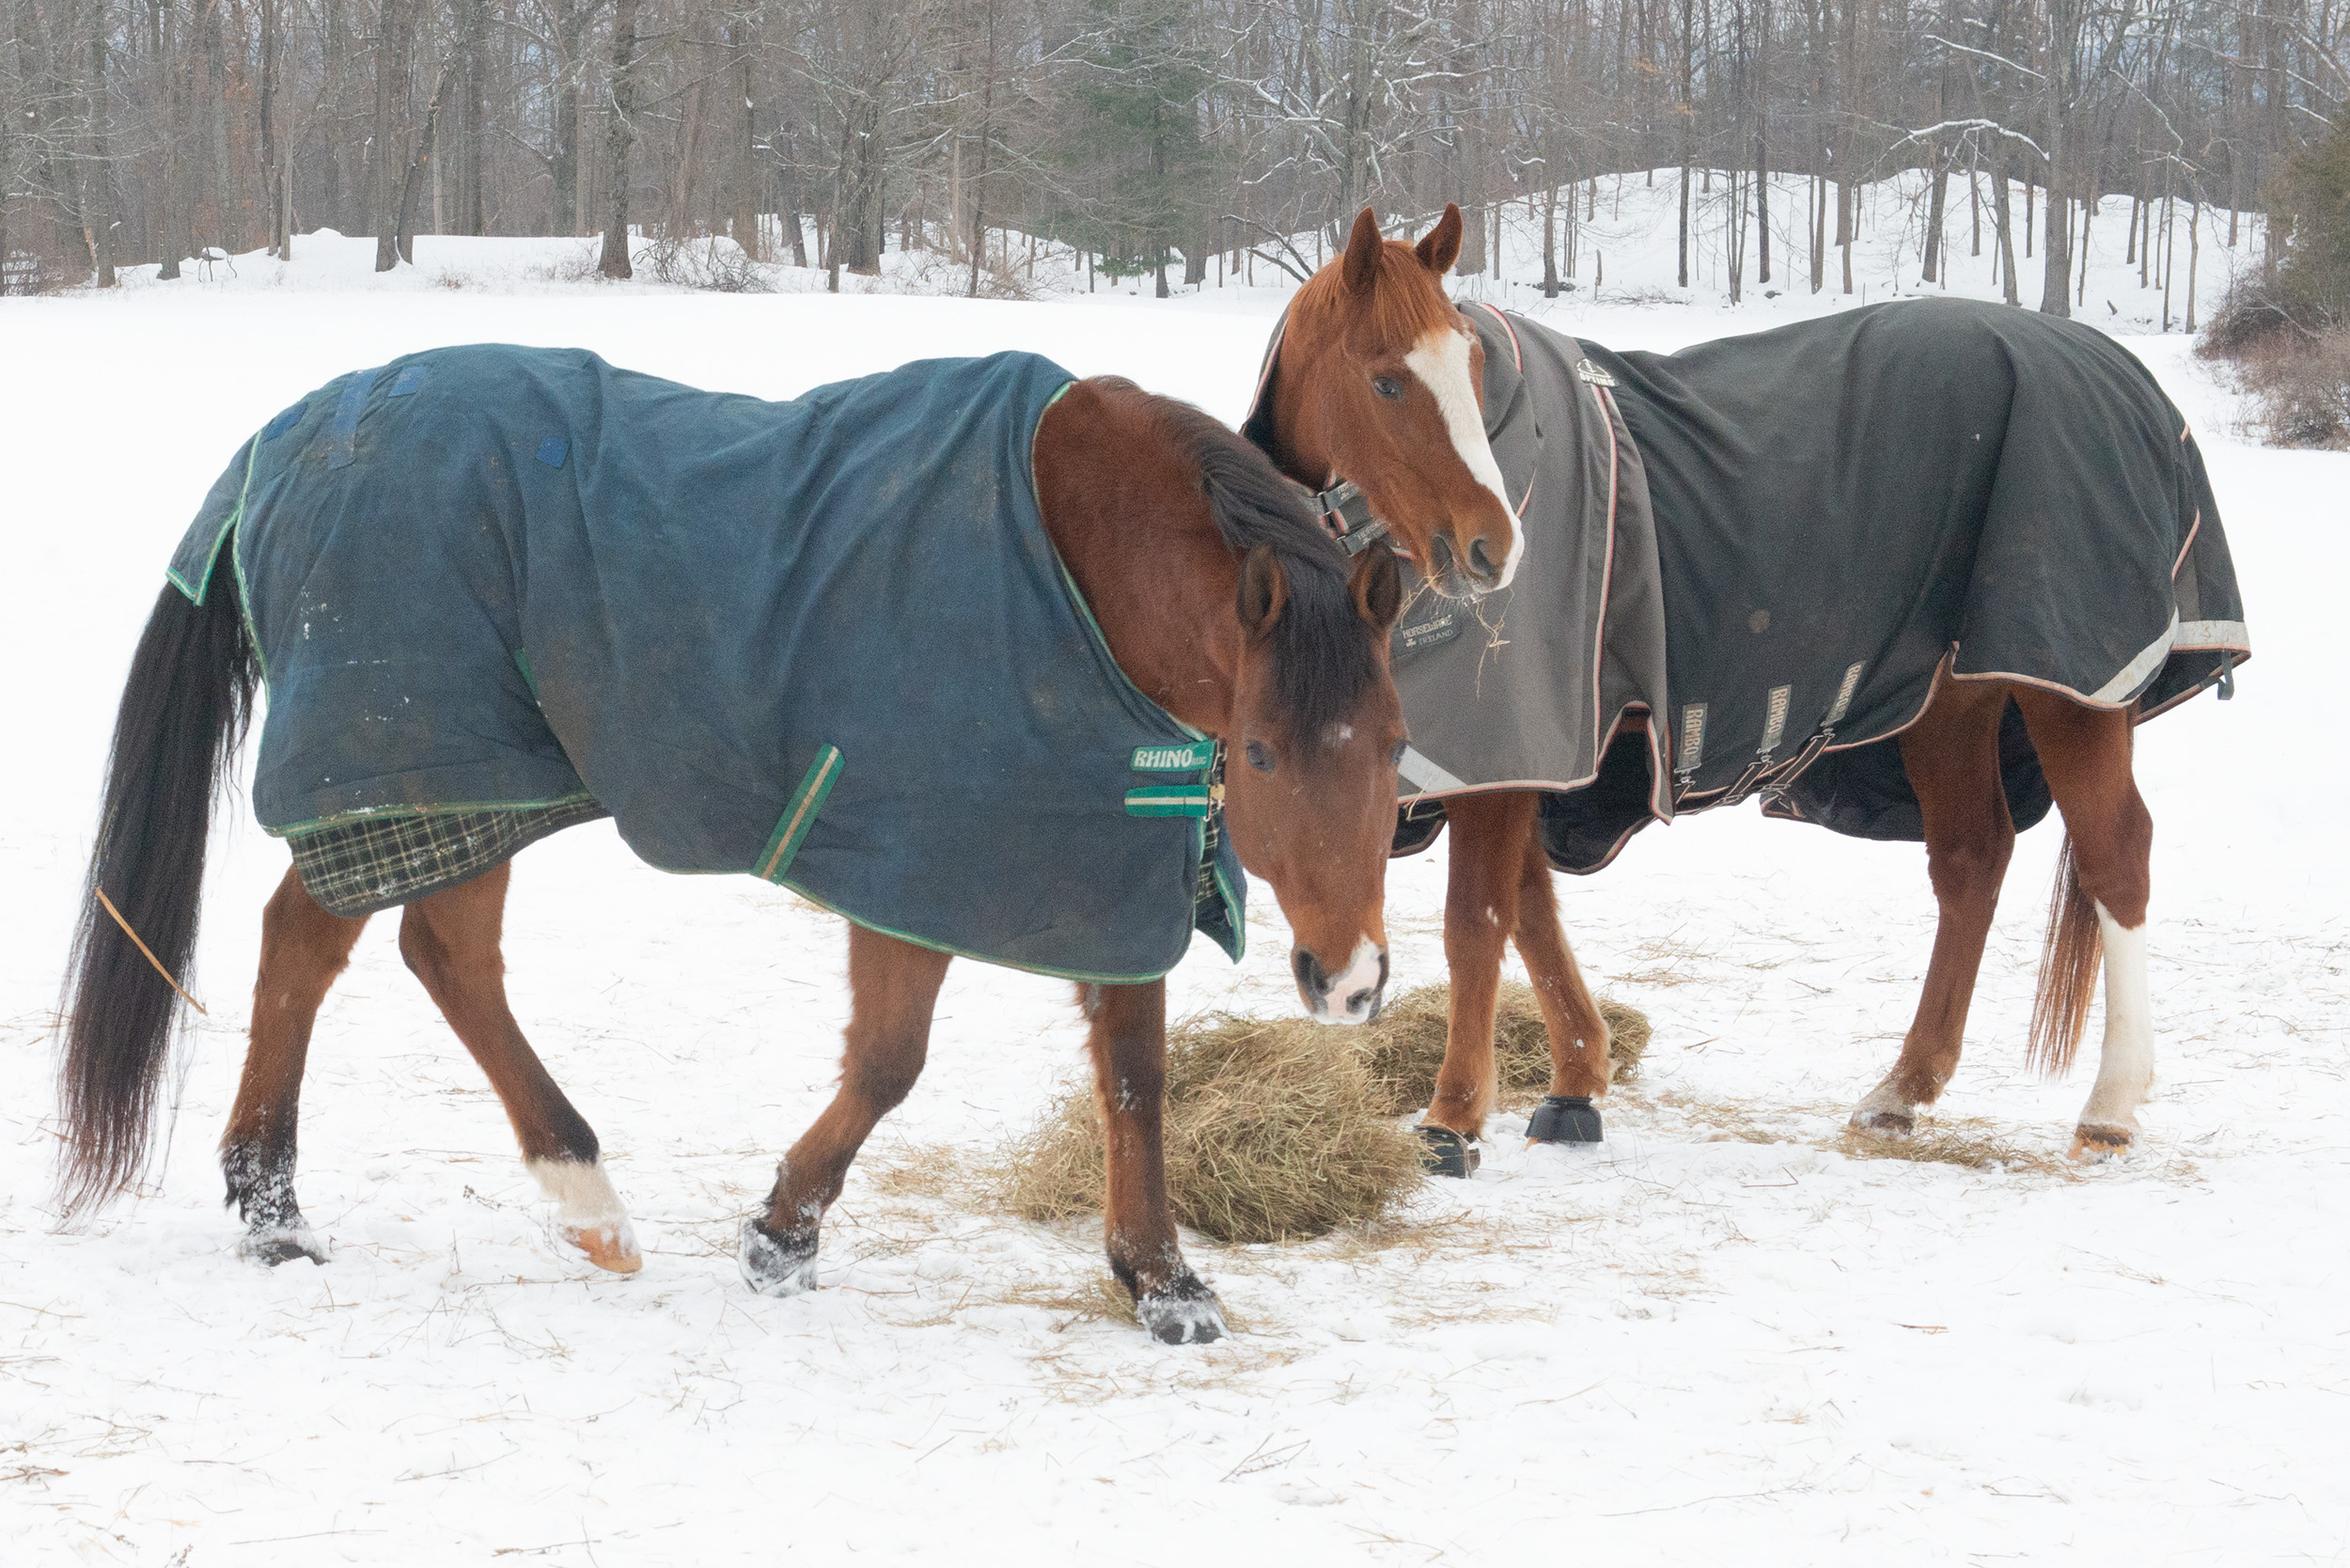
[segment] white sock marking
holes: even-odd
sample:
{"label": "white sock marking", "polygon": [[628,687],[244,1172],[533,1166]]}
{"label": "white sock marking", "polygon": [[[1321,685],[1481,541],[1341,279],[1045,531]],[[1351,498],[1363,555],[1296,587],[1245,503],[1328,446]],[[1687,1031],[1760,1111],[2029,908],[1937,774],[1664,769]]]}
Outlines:
{"label": "white sock marking", "polygon": [[1519,565],[1526,547],[1525,530],[1519,526],[1504,481],[1487,439],[1471,378],[1469,338],[1465,333],[1447,327],[1431,331],[1405,357],[1406,365],[1435,398],[1457,452],[1475,478],[1493,494],[1511,521],[1512,542],[1496,588],[1508,587]]}
{"label": "white sock marking", "polygon": [[2106,1012],[2104,1040],[2098,1074],[2081,1118],[2082,1124],[2135,1128],[2137,1111],[2146,1099],[2154,1077],[2154,1044],[2146,928],[2125,929],[2099,902],[2095,907],[2104,944]]}
{"label": "white sock marking", "polygon": [[559,1218],[567,1224],[580,1228],[611,1227],[634,1245],[626,1207],[614,1189],[600,1157],[592,1163],[526,1158],[524,1163],[547,1197],[557,1203]]}
{"label": "white sock marking", "polygon": [[1855,1126],[1867,1126],[1871,1118],[1880,1116],[1906,1119],[1914,1116],[1915,1107],[1897,1088],[1889,1075],[1887,1080],[1869,1092],[1857,1105],[1851,1120]]}

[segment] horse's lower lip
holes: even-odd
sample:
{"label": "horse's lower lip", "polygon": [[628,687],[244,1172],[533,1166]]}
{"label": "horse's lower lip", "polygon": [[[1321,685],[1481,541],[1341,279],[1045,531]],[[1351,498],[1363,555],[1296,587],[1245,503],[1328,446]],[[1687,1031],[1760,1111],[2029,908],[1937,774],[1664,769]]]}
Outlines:
{"label": "horse's lower lip", "polygon": [[1494,589],[1495,585],[1480,581],[1454,568],[1429,579],[1429,585],[1439,594],[1448,598],[1465,601],[1478,599]]}

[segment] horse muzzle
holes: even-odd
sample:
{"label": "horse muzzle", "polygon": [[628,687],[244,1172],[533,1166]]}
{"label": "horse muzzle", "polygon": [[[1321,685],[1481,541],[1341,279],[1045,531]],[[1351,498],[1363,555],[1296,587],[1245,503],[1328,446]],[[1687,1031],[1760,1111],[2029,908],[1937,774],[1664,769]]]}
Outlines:
{"label": "horse muzzle", "polygon": [[1504,563],[1496,560],[1486,541],[1481,535],[1472,540],[1465,551],[1460,547],[1457,533],[1449,527],[1433,536],[1426,575],[1431,585],[1447,597],[1471,599],[1496,589],[1503,585]]}
{"label": "horse muzzle", "polygon": [[1299,991],[1310,1015],[1321,1023],[1342,1025],[1368,1024],[1379,1012],[1389,968],[1386,949],[1366,937],[1359,939],[1343,970],[1333,976],[1312,950],[1301,946],[1293,950],[1292,966]]}

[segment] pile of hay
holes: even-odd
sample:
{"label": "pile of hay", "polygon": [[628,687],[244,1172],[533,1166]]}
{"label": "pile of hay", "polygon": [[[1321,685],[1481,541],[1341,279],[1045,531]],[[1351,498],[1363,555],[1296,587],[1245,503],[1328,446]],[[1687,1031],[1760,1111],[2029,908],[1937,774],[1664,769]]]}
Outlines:
{"label": "pile of hay", "polygon": [[[1423,1175],[1419,1142],[1394,1119],[1427,1105],[1444,1049],[1449,988],[1439,982],[1402,994],[1364,1028],[1335,1028],[1294,1016],[1270,1020],[1219,1012],[1187,1021],[1169,1029],[1165,1128],[1167,1189],[1177,1222],[1219,1242],[1292,1242],[1379,1219],[1418,1186]],[[997,1169],[994,1184],[1002,1206],[1027,1219],[1048,1223],[1101,1211],[1104,1200],[1104,1140],[1091,1092],[1078,1090],[1055,1105]],[[1550,1058],[1542,1019],[1529,986],[1506,980],[1497,1011],[1496,1056],[1504,1098],[1539,1095],[1550,1083]],[[1650,1025],[1637,1010],[1604,999],[1619,1081],[1630,1074],[1649,1039]]]}
{"label": "pile of hay", "polygon": [[[1418,1142],[1379,1106],[1352,1031],[1297,1019],[1272,1021],[1215,1013],[1169,1029],[1165,1133],[1167,1188],[1176,1221],[1219,1242],[1245,1243],[1296,1241],[1376,1219],[1418,1186],[1423,1175]],[[1098,1113],[1089,1091],[1071,1093],[1011,1152],[998,1178],[999,1196],[1007,1208],[1030,1220],[1052,1221],[1100,1211],[1104,1200],[1104,1142]]]}
{"label": "pile of hay", "polygon": [[[1449,998],[1449,985],[1438,981],[1416,988],[1387,1001],[1377,1019],[1358,1031],[1379,1105],[1389,1115],[1402,1115],[1429,1105],[1445,1051]],[[1547,1093],[1553,1068],[1545,1028],[1532,987],[1521,981],[1504,979],[1496,1002],[1496,1061],[1500,1097],[1505,1101]],[[1632,1078],[1652,1034],[1651,1022],[1637,1009],[1603,997],[1597,1005],[1610,1030],[1614,1082]]]}

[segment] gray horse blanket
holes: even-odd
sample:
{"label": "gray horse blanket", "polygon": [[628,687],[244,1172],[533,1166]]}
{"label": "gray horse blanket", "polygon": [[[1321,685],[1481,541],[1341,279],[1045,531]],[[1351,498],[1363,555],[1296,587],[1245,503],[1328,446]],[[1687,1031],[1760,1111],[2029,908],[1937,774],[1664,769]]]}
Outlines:
{"label": "gray horse blanket", "polygon": [[[2232,563],[2202,462],[2184,420],[2136,357],[2092,328],[2008,307],[1934,300],[1876,306],[1668,354],[1610,353],[1485,306],[1465,309],[1484,346],[1487,429],[1528,539],[1512,588],[1470,604],[1419,595],[1396,633],[1396,676],[1412,732],[1397,852],[1423,849],[1440,829],[1443,798],[1481,789],[1539,788],[1546,848],[1560,870],[1595,871],[1647,823],[1761,795],[1765,812],[1870,839],[1922,839],[1922,821],[1893,737],[1921,713],[1938,679],[1980,677],[2023,681],[2149,718],[2214,683],[2226,695],[2249,649]],[[2003,785],[2017,827],[2033,825],[2051,805],[2036,757],[2012,703],[2000,741]],[[1646,711],[1645,733],[1615,734],[1620,717]]]}
{"label": "gray horse blanket", "polygon": [[1246,883],[1209,808],[1216,747],[1144,698],[1120,671],[1042,527],[1030,464],[1036,425],[1072,376],[1034,354],[924,362],[776,402],[703,391],[613,368],[587,352],[478,346],[422,353],[334,381],[278,416],[231,462],[180,545],[169,577],[194,603],[232,574],[269,691],[253,803],[267,830],[290,838],[313,895],[347,916],[406,902],[485,870],[544,833],[609,813],[635,854],[670,871],[749,871],[874,929],[951,952],[1084,980],[1135,982],[1174,967],[1197,926],[1239,956]]}

